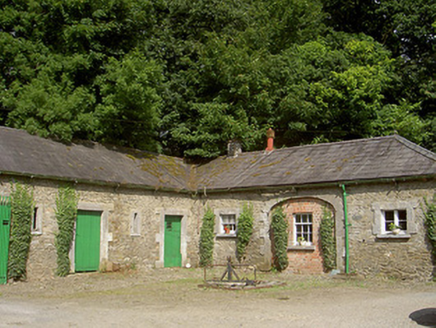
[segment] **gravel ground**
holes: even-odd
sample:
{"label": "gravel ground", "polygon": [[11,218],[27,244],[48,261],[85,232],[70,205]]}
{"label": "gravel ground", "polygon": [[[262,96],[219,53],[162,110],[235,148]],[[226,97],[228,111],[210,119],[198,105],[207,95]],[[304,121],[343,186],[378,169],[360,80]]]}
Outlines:
{"label": "gravel ground", "polygon": [[266,289],[231,291],[197,287],[202,284],[203,271],[199,269],[157,269],[143,272],[73,274],[65,278],[53,278],[42,281],[19,282],[0,286],[0,327],[255,327],[422,327],[408,317],[417,315],[420,321],[427,320],[426,326],[436,326],[436,284],[376,279],[362,279],[358,277],[343,278],[324,276],[308,276],[285,274],[262,274],[258,278],[262,280],[286,282],[285,286]]}

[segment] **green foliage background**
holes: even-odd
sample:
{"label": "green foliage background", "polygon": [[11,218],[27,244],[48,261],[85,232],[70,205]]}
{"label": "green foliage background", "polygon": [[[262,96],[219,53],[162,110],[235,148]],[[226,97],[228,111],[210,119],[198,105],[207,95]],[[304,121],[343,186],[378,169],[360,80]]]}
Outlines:
{"label": "green foliage background", "polygon": [[253,208],[251,204],[244,203],[242,211],[238,219],[237,232],[237,258],[240,263],[245,257],[246,249],[253,233],[253,220],[254,222],[253,213]]}
{"label": "green foliage background", "polygon": [[281,206],[277,206],[273,211],[271,223],[271,230],[270,230],[272,242],[273,258],[273,268],[279,271],[282,271],[286,269],[288,265],[287,249],[288,243],[288,225],[285,214]]}
{"label": "green foliage background", "polygon": [[11,229],[9,250],[8,271],[8,277],[14,280],[24,280],[26,277],[26,271],[31,239],[31,225],[34,209],[33,192],[29,186],[24,186],[17,183],[13,185],[11,195]]}
{"label": "green foliage background", "polygon": [[212,210],[208,208],[203,218],[203,222],[200,233],[199,249],[200,259],[200,263],[199,263],[201,267],[209,266],[213,264],[214,237],[215,216]]}
{"label": "green foliage background", "polygon": [[0,1],[0,123],[67,142],[77,138],[111,143],[198,159],[215,157],[225,152],[228,140],[240,139],[246,151],[264,149],[264,133],[270,126],[276,130],[276,147],[385,135],[396,132],[417,143],[434,149],[436,144],[436,73],[435,2],[423,0],[401,0],[344,2],[337,0],[238,0],[80,0]]}
{"label": "green foliage background", "polygon": [[70,271],[70,264],[69,253],[74,235],[74,227],[77,214],[77,207],[78,197],[75,190],[70,187],[60,187],[58,190],[58,194],[56,200],[56,213],[55,213],[58,226],[58,232],[55,238],[55,244],[57,252],[57,267],[56,274],[62,277],[66,276]]}

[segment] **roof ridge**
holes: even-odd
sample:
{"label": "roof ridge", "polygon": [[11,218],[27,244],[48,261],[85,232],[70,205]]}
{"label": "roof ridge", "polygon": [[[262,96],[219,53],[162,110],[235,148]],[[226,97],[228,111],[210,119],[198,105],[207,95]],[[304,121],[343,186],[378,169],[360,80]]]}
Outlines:
{"label": "roof ridge", "polygon": [[436,161],[436,154],[431,151],[424,148],[417,144],[412,142],[405,138],[397,134],[393,135],[393,136],[395,140],[412,150],[426,157]]}

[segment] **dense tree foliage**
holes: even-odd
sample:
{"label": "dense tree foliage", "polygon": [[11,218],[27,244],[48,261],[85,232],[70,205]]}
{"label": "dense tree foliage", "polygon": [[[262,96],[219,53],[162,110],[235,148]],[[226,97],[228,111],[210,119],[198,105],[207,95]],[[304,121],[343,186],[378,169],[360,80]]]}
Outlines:
{"label": "dense tree foliage", "polygon": [[84,0],[0,1],[0,123],[64,141],[80,138],[112,143],[194,158],[210,158],[223,154],[229,139],[241,139],[245,150],[263,149],[266,128],[273,127],[276,131],[276,146],[283,146],[384,135],[396,132],[418,143],[433,146],[432,119],[434,119],[435,75],[434,23],[436,10],[433,2],[404,0],[339,2],[335,0],[278,0],[273,2],[264,0]]}

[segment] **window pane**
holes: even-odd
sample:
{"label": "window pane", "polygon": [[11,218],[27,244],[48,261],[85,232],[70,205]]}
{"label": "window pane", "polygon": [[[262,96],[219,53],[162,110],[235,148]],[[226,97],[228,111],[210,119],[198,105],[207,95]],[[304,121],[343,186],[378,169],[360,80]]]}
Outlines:
{"label": "window pane", "polygon": [[295,225],[295,232],[296,238],[295,242],[299,242],[299,239],[304,238],[305,241],[312,242],[312,214],[308,213],[310,214],[296,214],[294,215]]}
{"label": "window pane", "polygon": [[385,231],[390,231],[390,225],[391,223],[395,223],[394,218],[394,211],[384,211],[385,225]]}
{"label": "window pane", "polygon": [[405,210],[398,210],[398,225],[401,229],[402,230],[407,230],[407,211]]}

